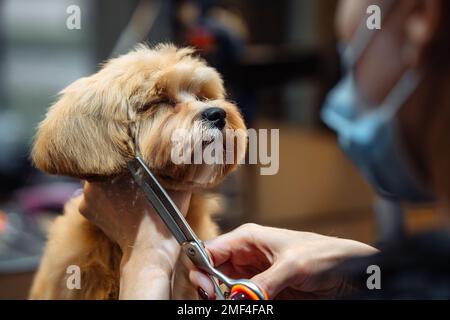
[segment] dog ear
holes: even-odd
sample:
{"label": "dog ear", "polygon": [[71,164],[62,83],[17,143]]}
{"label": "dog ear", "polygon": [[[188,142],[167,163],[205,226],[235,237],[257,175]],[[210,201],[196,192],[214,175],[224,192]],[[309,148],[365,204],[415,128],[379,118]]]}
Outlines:
{"label": "dog ear", "polygon": [[62,91],[59,99],[49,110],[45,118],[40,124],[36,135],[32,152],[33,161],[38,168],[48,173],[66,175],[81,178],[102,175],[109,175],[117,173],[126,167],[126,157],[130,155],[130,139],[128,133],[126,106],[118,95],[112,95],[106,86],[101,87],[101,82],[92,77],[79,79]]}

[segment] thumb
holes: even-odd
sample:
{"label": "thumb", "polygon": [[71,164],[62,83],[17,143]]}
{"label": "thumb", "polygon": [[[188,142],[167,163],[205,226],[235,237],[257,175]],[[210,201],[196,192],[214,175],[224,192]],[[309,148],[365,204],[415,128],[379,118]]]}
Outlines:
{"label": "thumb", "polygon": [[256,275],[250,280],[267,293],[269,299],[273,299],[283,290],[288,287],[291,281],[292,277],[292,272],[288,272],[290,268],[287,268],[285,264],[278,263],[274,263],[272,266],[263,272]]}

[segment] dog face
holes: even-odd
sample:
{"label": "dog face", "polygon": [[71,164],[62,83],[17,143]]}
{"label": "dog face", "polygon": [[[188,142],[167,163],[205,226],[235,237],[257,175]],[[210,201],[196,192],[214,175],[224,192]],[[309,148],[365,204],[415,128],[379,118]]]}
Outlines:
{"label": "dog face", "polygon": [[181,189],[196,186],[204,187],[218,183],[230,170],[234,169],[245,153],[246,140],[235,137],[232,146],[233,150],[228,150],[224,139],[224,154],[233,151],[234,157],[232,163],[220,164],[175,164],[172,157],[174,131],[185,129],[193,143],[189,151],[193,153],[199,142],[204,149],[208,144],[204,140],[204,134],[215,137],[228,129],[245,130],[244,122],[236,106],[226,100],[222,80],[216,71],[194,56],[191,49],[178,49],[170,45],[161,45],[153,49],[141,46],[126,55],[108,61],[99,72],[89,77],[79,79],[63,90],[58,101],[52,106],[39,126],[32,153],[33,160],[38,168],[49,173],[67,175],[85,179],[92,177],[116,175],[127,171],[127,162],[135,157],[137,150],[149,166],[171,188]]}

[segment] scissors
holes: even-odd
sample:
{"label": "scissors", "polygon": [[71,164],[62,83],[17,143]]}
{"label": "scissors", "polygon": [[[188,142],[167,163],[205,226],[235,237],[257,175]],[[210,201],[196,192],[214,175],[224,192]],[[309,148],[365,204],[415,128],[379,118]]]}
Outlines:
{"label": "scissors", "polygon": [[[202,241],[195,234],[182,214],[140,156],[136,156],[134,161],[128,162],[128,168],[136,182],[144,192],[147,198],[163,221],[180,245],[182,250],[199,269],[207,273],[212,280],[217,298],[222,300],[226,298],[235,299],[260,300],[268,300],[267,294],[254,283],[246,279],[231,279],[213,267],[212,263]],[[220,280],[229,290],[229,292],[223,292],[216,279]]]}

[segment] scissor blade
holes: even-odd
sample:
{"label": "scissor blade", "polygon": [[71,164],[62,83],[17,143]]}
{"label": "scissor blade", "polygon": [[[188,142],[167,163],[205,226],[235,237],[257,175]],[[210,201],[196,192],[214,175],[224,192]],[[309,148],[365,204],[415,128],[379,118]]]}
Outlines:
{"label": "scissor blade", "polygon": [[190,241],[200,242],[182,214],[147,166],[140,157],[136,157],[135,160],[128,163],[128,167],[134,178],[144,192],[150,202],[169,230],[180,244]]}

